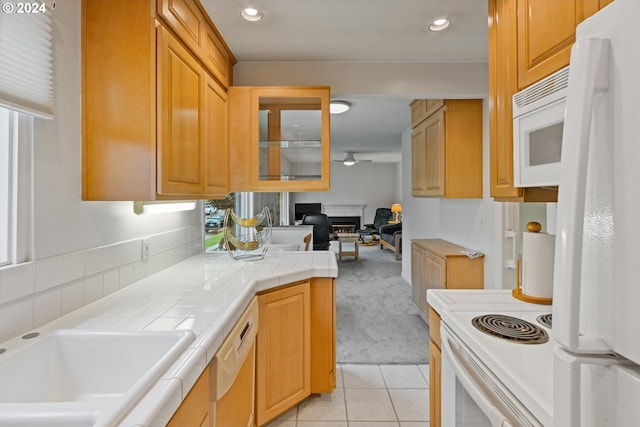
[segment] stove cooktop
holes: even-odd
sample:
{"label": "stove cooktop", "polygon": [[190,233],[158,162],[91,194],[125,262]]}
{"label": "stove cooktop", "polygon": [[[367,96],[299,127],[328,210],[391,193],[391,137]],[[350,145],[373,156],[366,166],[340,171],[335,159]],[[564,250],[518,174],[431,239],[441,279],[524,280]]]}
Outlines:
{"label": "stove cooktop", "polygon": [[[444,291],[428,291],[428,302],[441,316],[443,321],[467,346],[531,412],[543,425],[552,425],[553,391],[552,369],[553,365],[553,350],[554,346],[551,329],[539,323],[536,318],[550,316],[552,307],[527,303],[514,299],[510,290],[464,290]],[[523,345],[482,331],[473,326],[473,319],[485,315],[508,316],[535,326],[547,335],[547,340],[533,345]]]}
{"label": "stove cooktop", "polygon": [[539,344],[547,342],[549,338],[548,334],[541,328],[534,324],[520,318],[502,314],[487,314],[478,316],[472,318],[472,325],[477,329],[489,335],[495,336],[515,343],[524,344]]}

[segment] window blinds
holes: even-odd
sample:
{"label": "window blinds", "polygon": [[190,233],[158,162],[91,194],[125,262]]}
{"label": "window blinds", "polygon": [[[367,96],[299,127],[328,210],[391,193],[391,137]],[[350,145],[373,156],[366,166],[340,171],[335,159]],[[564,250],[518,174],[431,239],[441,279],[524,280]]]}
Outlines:
{"label": "window blinds", "polygon": [[43,2],[28,2],[12,0],[1,0],[0,23],[0,105],[42,118],[53,118],[52,48],[52,22],[51,18],[52,10]]}

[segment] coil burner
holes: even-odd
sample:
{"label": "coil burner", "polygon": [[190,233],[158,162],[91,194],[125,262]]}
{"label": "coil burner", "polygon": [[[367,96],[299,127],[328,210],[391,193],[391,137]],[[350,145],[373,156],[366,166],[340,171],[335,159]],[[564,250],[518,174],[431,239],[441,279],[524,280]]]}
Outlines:
{"label": "coil burner", "polygon": [[536,320],[541,324],[546,327],[550,329],[552,328],[552,315],[553,314],[549,313],[547,314],[538,316]]}
{"label": "coil burner", "polygon": [[547,342],[549,338],[547,333],[539,327],[525,320],[506,315],[494,314],[489,314],[476,317],[472,319],[472,325],[484,333],[517,343],[526,344],[539,344]]}

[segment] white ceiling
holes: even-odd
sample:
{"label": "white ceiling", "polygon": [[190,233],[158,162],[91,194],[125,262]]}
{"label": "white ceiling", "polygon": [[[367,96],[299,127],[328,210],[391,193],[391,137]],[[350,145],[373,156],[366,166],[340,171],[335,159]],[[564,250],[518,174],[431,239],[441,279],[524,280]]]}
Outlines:
{"label": "white ceiling", "polygon": [[[200,0],[240,63],[256,61],[359,62],[419,63],[426,62],[487,62],[487,2],[482,0]],[[343,159],[345,152],[355,152],[357,158],[379,161],[398,161],[401,142],[401,132],[410,126],[409,97],[389,97],[372,94],[368,96],[339,96],[353,106],[347,113],[332,116],[331,129],[332,159]],[[263,10],[264,18],[258,22],[246,22],[240,15],[241,9],[248,6]],[[451,21],[450,28],[438,34],[425,29],[432,20],[444,16]]]}

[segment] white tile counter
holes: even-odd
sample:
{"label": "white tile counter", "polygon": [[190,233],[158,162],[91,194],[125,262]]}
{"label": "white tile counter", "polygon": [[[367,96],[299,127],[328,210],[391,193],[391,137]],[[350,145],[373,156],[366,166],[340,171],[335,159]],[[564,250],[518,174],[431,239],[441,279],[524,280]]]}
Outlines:
{"label": "white tile counter", "polygon": [[191,330],[196,336],[195,340],[175,364],[171,367],[120,425],[129,427],[165,425],[216,352],[222,342],[256,292],[313,277],[337,277],[338,271],[335,255],[332,251],[298,252],[269,252],[262,261],[234,261],[225,253],[204,253],[196,255],[73,312],[37,328],[38,332],[53,329],[144,330],[163,330],[182,329]]}

